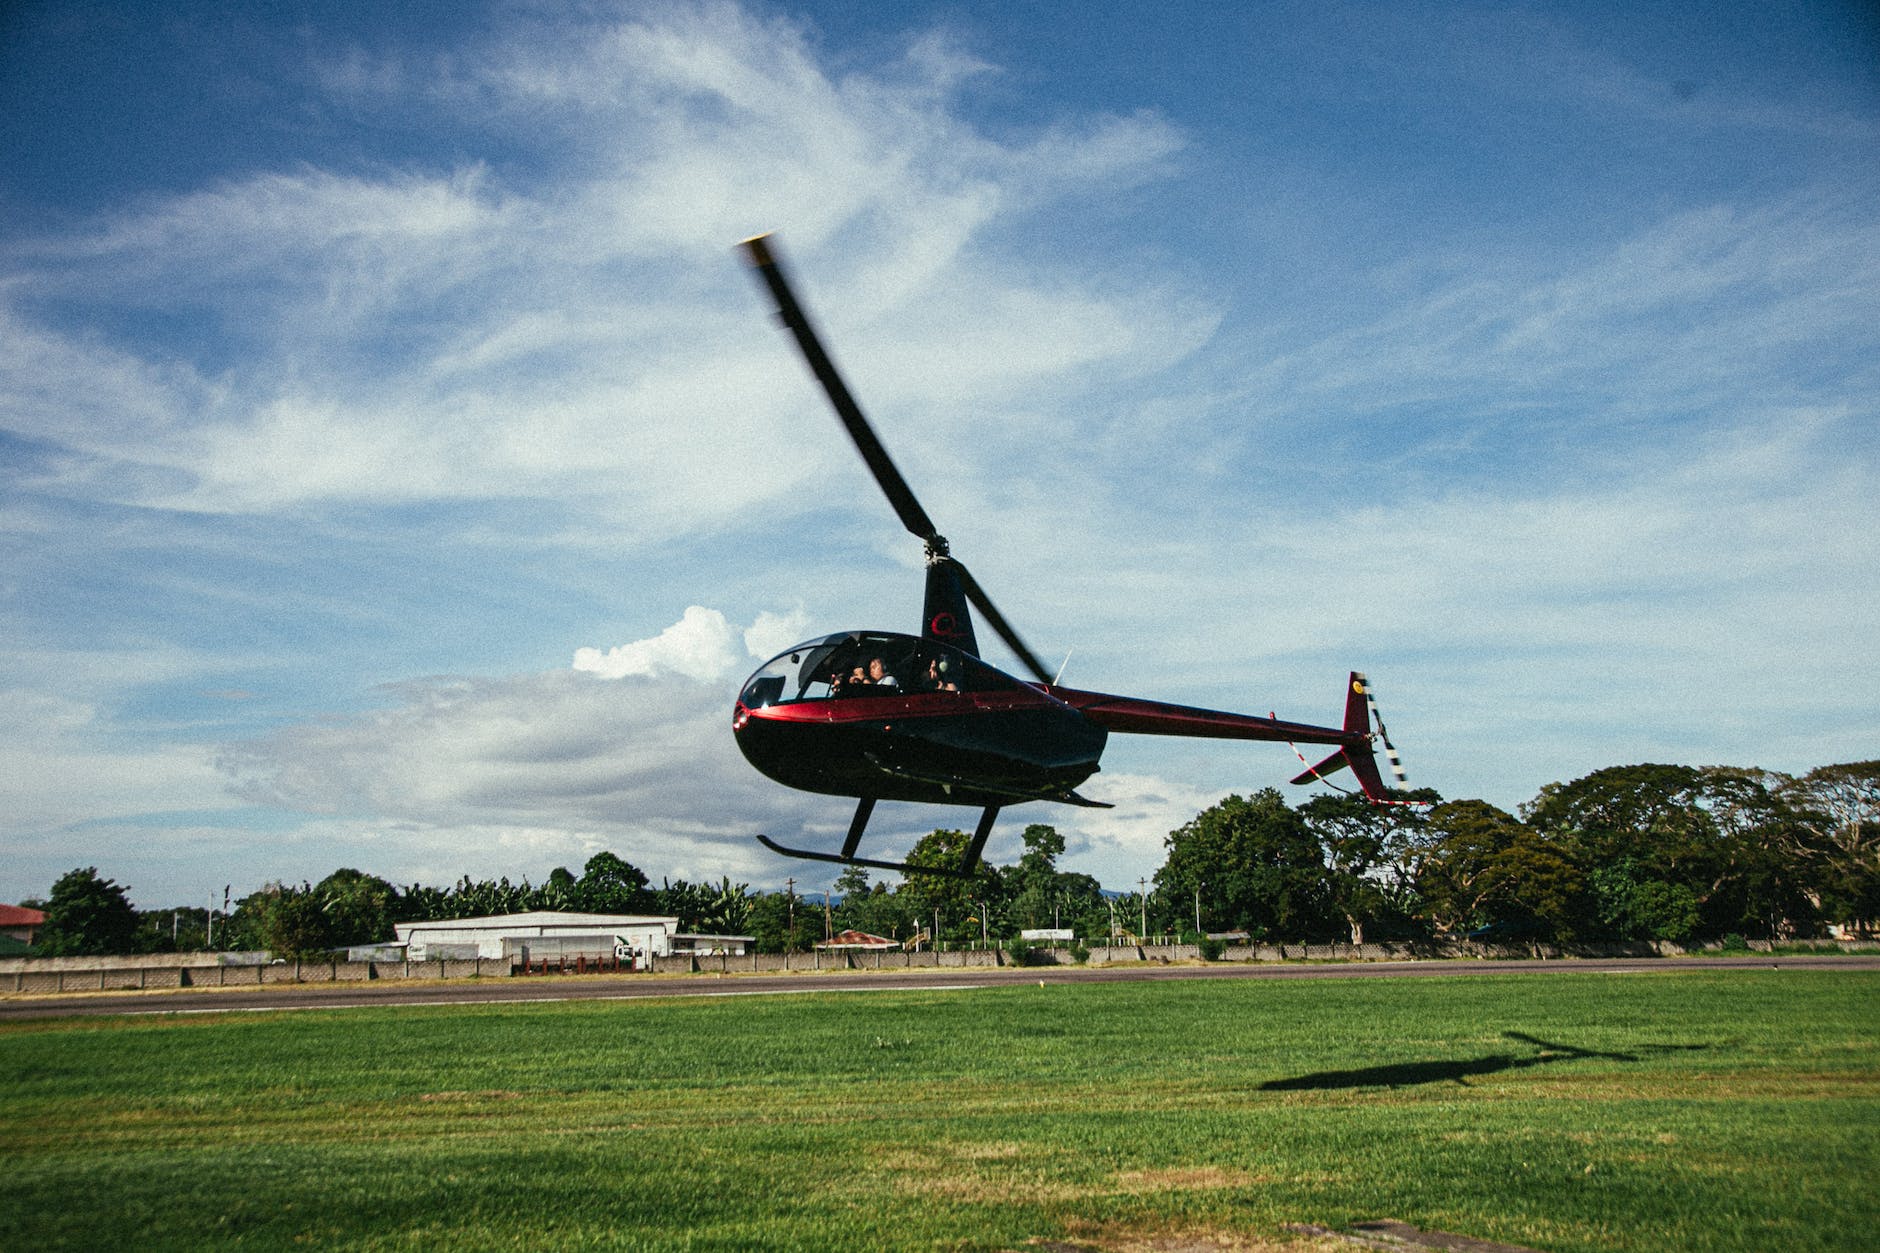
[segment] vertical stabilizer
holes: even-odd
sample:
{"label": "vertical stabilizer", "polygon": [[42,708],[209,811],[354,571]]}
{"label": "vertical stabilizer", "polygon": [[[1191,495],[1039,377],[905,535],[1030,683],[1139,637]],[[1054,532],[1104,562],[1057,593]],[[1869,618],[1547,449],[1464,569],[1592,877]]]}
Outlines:
{"label": "vertical stabilizer", "polygon": [[927,566],[922,636],[951,646],[974,656],[979,655],[970,608],[959,564],[950,557],[936,557]]}

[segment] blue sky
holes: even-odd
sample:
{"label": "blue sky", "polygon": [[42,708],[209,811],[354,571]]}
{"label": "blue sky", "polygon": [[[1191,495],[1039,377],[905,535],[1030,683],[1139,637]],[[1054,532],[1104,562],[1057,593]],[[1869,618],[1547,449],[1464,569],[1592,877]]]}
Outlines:
{"label": "blue sky", "polygon": [[[1368,670],[1415,781],[1513,808],[1549,782],[1644,759],[1802,770],[1880,749],[1874,650],[1880,353],[1880,27],[1864,5],[1172,4],[903,4],[22,4],[0,17],[0,692],[0,900],[40,893],[66,868],[94,864],[155,907],[356,866],[401,882],[543,875],[609,847],[659,876],[816,881],[751,840],[837,841],[847,806],[773,787],[743,764],[728,733],[731,696],[762,655],[829,629],[916,625],[920,554],[876,494],[733,250],[740,237],[773,229],[849,380],[937,522],[1028,638],[1075,685],[1310,720],[1335,721],[1345,669]],[[1071,838],[1066,864],[1120,886],[1157,868],[1166,832],[1226,793],[1282,784],[1297,764],[1285,747],[1115,738],[1087,792],[1117,809],[1014,808],[992,853],[1007,858],[1024,822],[1052,821]],[[880,854],[971,812],[887,805],[875,816]]]}

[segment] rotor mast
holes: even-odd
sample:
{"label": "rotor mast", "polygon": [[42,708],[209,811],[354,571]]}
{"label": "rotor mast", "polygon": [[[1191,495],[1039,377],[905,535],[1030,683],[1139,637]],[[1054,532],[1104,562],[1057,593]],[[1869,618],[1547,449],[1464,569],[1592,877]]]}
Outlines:
{"label": "rotor mast", "polygon": [[779,319],[792,334],[808,366],[824,390],[842,424],[903,526],[925,544],[927,575],[922,634],[977,656],[978,652],[970,610],[975,608],[1041,685],[1051,683],[1051,673],[1012,627],[963,563],[952,557],[947,539],[940,534],[865,417],[797,299],[766,233],[744,240],[741,245],[776,304]]}

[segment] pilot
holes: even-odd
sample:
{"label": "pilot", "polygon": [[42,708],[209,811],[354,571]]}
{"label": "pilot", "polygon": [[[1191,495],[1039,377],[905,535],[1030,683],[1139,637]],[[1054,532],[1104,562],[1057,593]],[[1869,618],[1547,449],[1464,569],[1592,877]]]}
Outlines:
{"label": "pilot", "polygon": [[883,660],[879,657],[874,657],[868,661],[866,682],[873,685],[888,687],[899,687],[898,682],[888,670]]}

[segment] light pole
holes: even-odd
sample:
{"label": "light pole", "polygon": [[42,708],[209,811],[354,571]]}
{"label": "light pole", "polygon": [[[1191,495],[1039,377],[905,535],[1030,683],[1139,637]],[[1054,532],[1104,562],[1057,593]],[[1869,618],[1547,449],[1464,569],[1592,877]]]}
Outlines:
{"label": "light pole", "polygon": [[1197,881],[1194,893],[1195,923],[1195,930],[1198,936],[1202,935],[1199,895],[1201,889],[1204,885]]}
{"label": "light pole", "polygon": [[1141,910],[1141,929],[1139,936],[1146,937],[1147,930],[1146,913],[1146,902],[1147,898],[1146,885],[1146,879],[1139,877],[1139,899]]}

